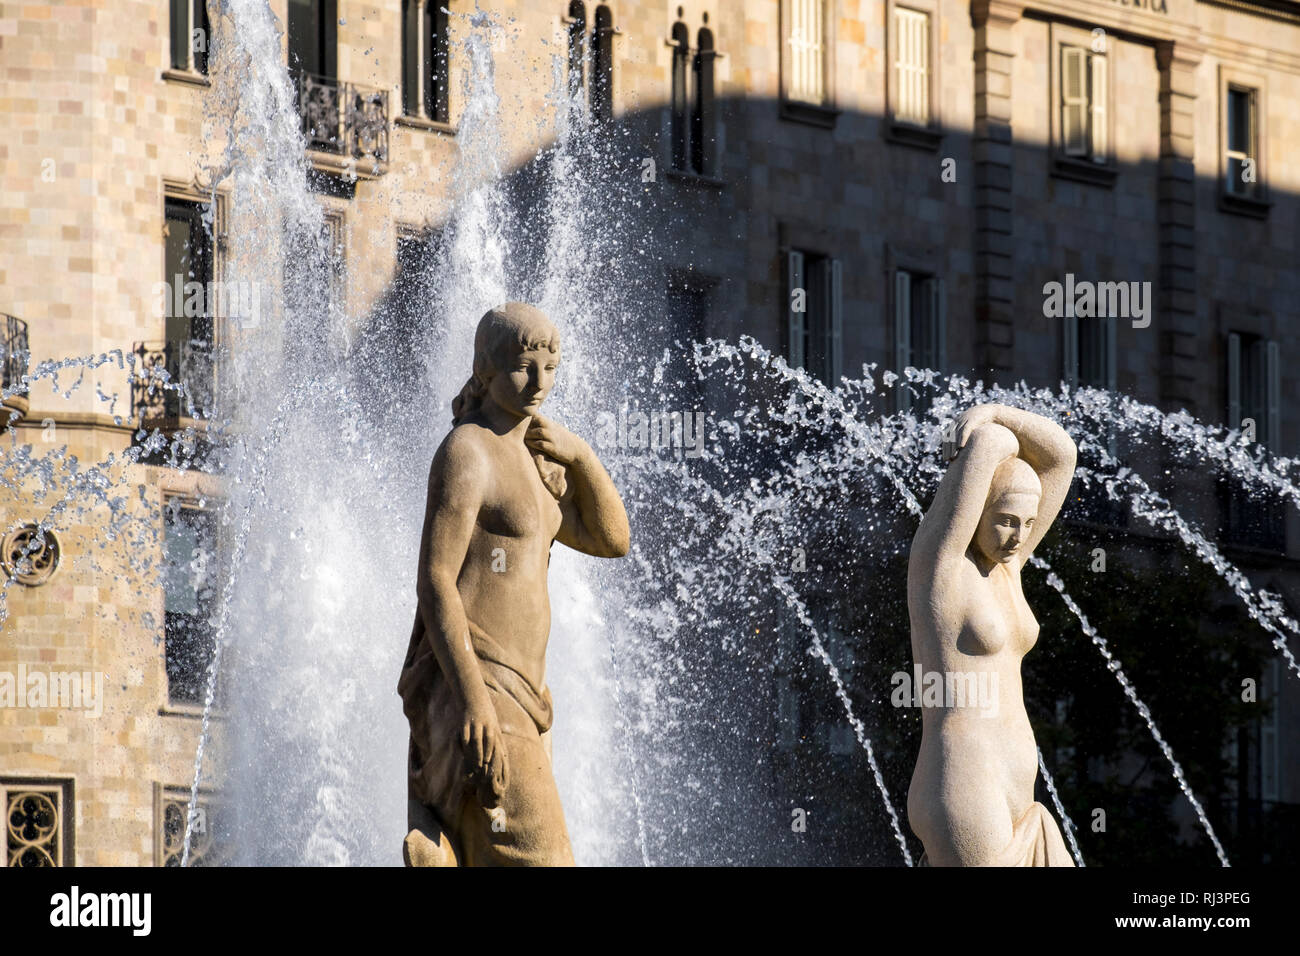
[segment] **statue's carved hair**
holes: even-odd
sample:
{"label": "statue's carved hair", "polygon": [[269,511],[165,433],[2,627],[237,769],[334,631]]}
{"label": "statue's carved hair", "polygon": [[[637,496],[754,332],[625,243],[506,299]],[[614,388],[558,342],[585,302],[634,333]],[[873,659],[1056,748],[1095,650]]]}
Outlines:
{"label": "statue's carved hair", "polygon": [[[493,375],[508,368],[522,351],[545,349],[558,354],[560,350],[560,333],[541,310],[525,303],[511,302],[489,310],[480,320],[476,329],[472,374],[452,403],[453,426],[460,425],[481,408]],[[543,483],[551,494],[558,499],[566,492],[567,482],[564,467],[535,451],[532,456]]]}
{"label": "statue's carved hair", "polygon": [[1025,494],[1041,498],[1042,486],[1040,477],[1030,464],[1018,456],[1012,456],[1001,462],[994,471],[986,500],[985,509],[989,508],[1002,498],[1009,495]]}

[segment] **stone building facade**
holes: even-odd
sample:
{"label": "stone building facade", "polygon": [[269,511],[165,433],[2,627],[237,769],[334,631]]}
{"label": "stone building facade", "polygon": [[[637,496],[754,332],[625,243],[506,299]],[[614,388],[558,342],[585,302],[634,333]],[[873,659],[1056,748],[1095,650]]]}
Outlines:
{"label": "stone building facade", "polygon": [[[509,21],[511,56],[497,58],[497,86],[515,116],[542,114],[556,58],[588,89],[591,110],[622,126],[658,168],[663,214],[677,237],[664,285],[669,311],[714,337],[750,335],[831,381],[866,364],[930,366],[1010,382],[1099,384],[1216,423],[1254,419],[1261,439],[1284,456],[1300,447],[1299,380],[1284,371],[1300,352],[1300,162],[1300,4],[1279,0],[692,0],[683,3],[479,0]],[[0,0],[0,198],[0,310],[9,315],[7,354],[25,337],[33,362],[118,352],[179,369],[188,344],[221,331],[155,314],[155,283],[180,269],[219,279],[228,211],[216,203],[214,237],[204,241],[207,68],[204,37],[222,28],[188,0]],[[192,576],[173,593],[136,591],[120,557],[100,551],[103,510],[54,520],[59,554],[52,576],[29,585],[10,566],[0,668],[105,675],[103,713],[93,719],[73,708],[0,707],[0,798],[26,822],[6,837],[6,862],[39,859],[86,865],[160,865],[175,857],[178,809],[192,777],[202,695],[177,645],[203,660],[204,638],[186,631],[207,601]],[[340,291],[349,314],[364,315],[390,284],[402,242],[439,226],[450,210],[468,3],[271,0],[304,99],[337,111],[339,89],[361,106],[346,144],[313,127],[321,197],[347,263]],[[19,416],[1,454],[61,449],[143,489],[126,514],[157,515],[156,560],[206,534],[204,512],[222,494],[218,477],[156,464],[120,464],[143,417],[174,431],[186,427],[184,411],[135,400],[120,362],[84,369],[84,385],[63,398],[47,377],[5,403]],[[1300,604],[1296,517],[1268,514],[1243,531],[1235,554],[1257,582]],[[1300,700],[1281,671],[1281,711],[1261,733],[1260,799],[1300,804],[1295,752]],[[1065,282],[1148,283],[1143,313],[1090,321],[1046,315],[1044,286]],[[0,490],[0,524],[33,556],[31,527],[54,505],[28,488]],[[520,168],[551,133],[530,122],[507,123],[506,167]],[[786,305],[792,288],[809,291],[809,310],[793,314]]]}

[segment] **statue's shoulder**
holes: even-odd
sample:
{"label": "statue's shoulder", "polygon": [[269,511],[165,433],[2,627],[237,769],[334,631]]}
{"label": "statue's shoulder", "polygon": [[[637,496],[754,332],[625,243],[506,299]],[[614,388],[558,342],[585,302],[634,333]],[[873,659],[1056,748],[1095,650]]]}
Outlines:
{"label": "statue's shoulder", "polygon": [[488,431],[475,423],[463,423],[454,427],[443,440],[433,459],[433,470],[444,474],[470,477],[481,476],[490,469],[490,451],[487,445]]}

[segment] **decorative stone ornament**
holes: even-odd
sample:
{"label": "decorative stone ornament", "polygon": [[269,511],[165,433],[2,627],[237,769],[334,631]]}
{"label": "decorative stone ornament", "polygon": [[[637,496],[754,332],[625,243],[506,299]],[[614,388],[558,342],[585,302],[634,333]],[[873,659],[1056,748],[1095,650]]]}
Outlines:
{"label": "decorative stone ornament", "polygon": [[0,561],[6,576],[25,586],[34,587],[48,582],[59,565],[61,554],[60,544],[52,530],[41,531],[35,523],[25,523],[8,532],[0,545]]}

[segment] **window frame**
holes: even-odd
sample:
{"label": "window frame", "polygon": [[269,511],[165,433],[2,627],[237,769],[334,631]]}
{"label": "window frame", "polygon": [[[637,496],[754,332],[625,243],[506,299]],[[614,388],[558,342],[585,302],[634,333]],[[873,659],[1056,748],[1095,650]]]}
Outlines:
{"label": "window frame", "polygon": [[[1223,333],[1224,353],[1223,371],[1225,424],[1232,431],[1240,428],[1243,410],[1242,380],[1247,348],[1257,346],[1261,349],[1263,408],[1268,420],[1256,432],[1256,443],[1275,455],[1280,455],[1281,421],[1281,357],[1279,340],[1267,323],[1252,321],[1251,317],[1239,314],[1231,317]],[[1259,501],[1239,488],[1223,482],[1220,495],[1220,530],[1225,541],[1232,546],[1274,555],[1288,553],[1288,522],[1285,508],[1273,501],[1276,511],[1271,517],[1275,527],[1252,527],[1241,518],[1234,520],[1233,515],[1245,507],[1249,519],[1251,506]],[[1267,522],[1269,517],[1260,509],[1254,517]]]}
{"label": "window frame", "polygon": [[[1115,145],[1115,58],[1117,37],[1109,31],[1104,32],[1105,49],[1101,51],[1093,51],[1093,33],[1088,29],[1052,22],[1049,28],[1049,74],[1050,171],[1054,176],[1100,186],[1112,186],[1118,173]],[[1063,126],[1063,90],[1062,63],[1065,48],[1082,49],[1091,74],[1091,58],[1104,57],[1106,82],[1101,107],[1104,112],[1104,161],[1098,162],[1091,153],[1087,158],[1066,153]],[[1090,90],[1088,100],[1090,132],[1096,107]]]}
{"label": "window frame", "polygon": [[55,867],[66,868],[76,866],[75,845],[76,804],[75,799],[76,777],[28,776],[20,773],[0,776],[0,810],[4,815],[4,826],[0,830],[0,869],[10,868],[9,858],[13,848],[9,847],[8,816],[10,799],[14,795],[26,792],[34,792],[46,795],[57,794],[58,838],[58,859],[55,863]]}
{"label": "window frame", "polygon": [[[205,494],[195,484],[194,488],[162,488],[160,517],[162,524],[160,539],[162,550],[162,564],[166,564],[167,511],[175,501],[178,512],[182,510],[197,512],[207,515],[212,523],[212,547],[215,555],[221,555],[221,528],[219,518],[220,500],[214,496]],[[173,698],[171,678],[167,670],[167,593],[165,582],[160,585],[162,641],[162,653],[159,660],[162,672],[162,701],[159,708],[159,714],[165,716],[202,717],[205,703]],[[218,567],[213,571],[217,590],[221,588],[222,570]],[[215,650],[216,633],[214,629],[212,636]],[[214,700],[214,711],[218,709],[218,704]],[[200,503],[200,498],[206,499],[206,503]]]}
{"label": "window frame", "polygon": [[[170,218],[168,214],[169,206],[180,203],[212,207],[212,226],[206,249],[208,280],[219,290],[225,280],[227,245],[226,231],[229,211],[229,197],[226,191],[205,192],[194,182],[187,183],[176,179],[164,178],[161,210],[164,238],[159,250],[159,273],[170,286],[172,277],[167,275],[166,232]],[[210,381],[211,394],[216,395],[221,385],[221,353],[230,333],[227,328],[233,317],[224,310],[230,303],[225,296],[218,294],[215,301],[207,303],[211,310],[210,345],[208,351],[211,360]],[[168,331],[168,318],[165,310],[160,338],[164,341],[171,341]],[[197,218],[203,218],[201,209]]]}
{"label": "window frame", "polygon": [[[188,806],[192,791],[191,786],[185,784],[167,785],[155,780],[153,786],[153,865],[160,868],[166,865],[167,852],[165,828],[166,821],[165,816],[168,804],[184,802]],[[208,818],[205,822],[205,830],[210,836],[212,816],[224,816],[228,808],[224,791],[201,786],[198,795],[198,807],[203,810]],[[229,863],[228,854],[221,852],[227,849],[214,839],[216,850],[210,862]],[[196,856],[192,854],[189,865],[193,866],[208,855],[209,847]]]}
{"label": "window frame", "polygon": [[[1217,204],[1221,211],[1258,218],[1266,218],[1272,205],[1270,194],[1266,159],[1268,151],[1267,127],[1267,91],[1265,78],[1262,74],[1220,63],[1218,79],[1218,180],[1216,188]],[[1234,89],[1250,91],[1253,95],[1253,143],[1256,174],[1254,194],[1231,193],[1227,187],[1229,166],[1228,147],[1229,142],[1228,115],[1229,92]]]}
{"label": "window frame", "polygon": [[838,16],[838,0],[818,0],[822,7],[822,42],[823,98],[820,104],[793,98],[791,93],[793,64],[790,46],[794,15],[792,5],[797,0],[781,0],[779,23],[779,65],[780,81],[779,116],[784,119],[826,128],[833,127],[840,112],[837,106],[836,89],[835,22]]}
{"label": "window frame", "polygon": [[[886,26],[885,85],[886,89],[887,121],[883,126],[886,138],[890,141],[933,151],[938,149],[943,138],[940,96],[943,88],[940,82],[941,56],[939,41],[940,8],[937,0],[886,0]],[[898,33],[898,13],[903,10],[925,15],[927,19],[926,54],[927,58],[926,91],[928,110],[926,123],[920,124],[898,118],[901,94],[896,61],[900,48]]]}
{"label": "window frame", "polygon": [[[166,66],[162,73],[164,79],[197,86],[207,87],[211,85],[209,74],[212,36],[211,19],[206,0],[169,0],[167,15],[167,29],[164,33],[166,52],[164,59]],[[177,67],[173,42],[173,29],[177,7],[184,7],[186,14],[186,55],[184,65]],[[198,68],[193,41],[193,34],[196,27],[193,16],[196,7],[201,7],[203,14],[202,28],[205,32],[208,49],[204,52],[202,69]]]}
{"label": "window frame", "polygon": [[[832,389],[838,386],[843,375],[843,263],[841,259],[815,248],[790,246],[782,250],[783,295],[785,357],[790,366],[804,369],[808,374]],[[825,369],[809,368],[806,343],[812,343],[813,330],[810,326],[808,271],[809,259],[825,264],[825,272],[821,280],[826,285],[822,292],[826,307],[825,327],[821,332],[824,342]],[[792,294],[795,288],[805,289],[804,310],[797,314],[792,307]]]}
{"label": "window frame", "polygon": [[[947,292],[944,277],[932,268],[921,268],[910,262],[903,263],[895,262],[891,271],[890,295],[891,333],[895,370],[903,382],[904,368],[916,366],[912,359],[913,350],[911,331],[914,308],[913,289],[919,284],[930,299],[929,314],[934,339],[935,371],[942,372],[947,364]],[[895,390],[895,407],[898,412],[907,411],[913,407],[912,395],[905,385],[900,384]],[[905,282],[907,287],[906,298],[901,290]],[[906,301],[907,315],[903,314],[904,297]]]}

